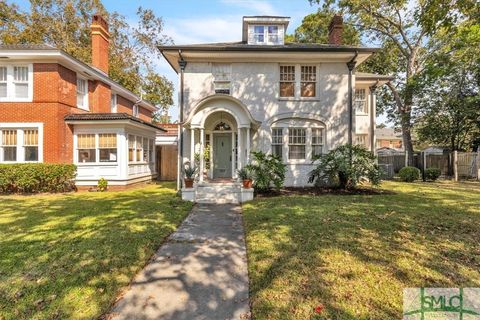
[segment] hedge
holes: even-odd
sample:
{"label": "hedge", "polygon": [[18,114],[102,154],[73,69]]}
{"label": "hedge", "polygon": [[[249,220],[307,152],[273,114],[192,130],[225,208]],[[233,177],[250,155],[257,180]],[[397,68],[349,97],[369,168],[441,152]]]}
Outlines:
{"label": "hedge", "polygon": [[75,189],[75,185],[74,181],[76,174],[76,166],[72,164],[56,164],[34,163],[29,163],[25,164],[0,164],[0,193],[27,193],[50,192],[67,192]]}
{"label": "hedge", "polygon": [[402,181],[407,182],[414,182],[414,181],[419,179],[420,177],[420,171],[418,168],[414,167],[410,167],[406,166],[408,167],[403,167],[399,172],[399,176]]}

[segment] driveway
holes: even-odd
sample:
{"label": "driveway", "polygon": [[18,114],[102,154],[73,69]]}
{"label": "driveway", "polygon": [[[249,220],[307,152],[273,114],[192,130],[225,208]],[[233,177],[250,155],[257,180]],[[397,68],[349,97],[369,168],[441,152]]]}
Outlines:
{"label": "driveway", "polygon": [[112,319],[250,319],[247,262],[241,210],[241,206],[228,204],[197,204],[179,228],[157,252],[154,258],[134,280],[126,294],[115,304],[110,315]]}

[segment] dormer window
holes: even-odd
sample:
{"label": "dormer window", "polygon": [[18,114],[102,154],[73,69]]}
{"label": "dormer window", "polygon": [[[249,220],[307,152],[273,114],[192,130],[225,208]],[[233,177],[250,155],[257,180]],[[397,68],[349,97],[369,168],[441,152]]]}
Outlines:
{"label": "dormer window", "polygon": [[254,40],[256,44],[279,44],[279,26],[275,25],[255,25],[253,28],[254,36]]}

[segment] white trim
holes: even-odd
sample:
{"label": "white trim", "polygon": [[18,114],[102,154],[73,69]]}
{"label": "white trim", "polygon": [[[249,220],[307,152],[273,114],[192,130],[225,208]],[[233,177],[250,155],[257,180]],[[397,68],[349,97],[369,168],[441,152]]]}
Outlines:
{"label": "white trim", "polygon": [[[278,63],[278,68],[277,91],[277,99],[281,101],[320,101],[320,89],[319,85],[320,73],[320,64],[310,63]],[[284,97],[280,96],[280,66],[293,66],[294,68],[295,79],[294,84],[294,96],[286,96]],[[301,96],[301,82],[302,84],[301,75],[301,66],[311,66],[315,67],[315,97],[305,97]]]}
{"label": "white trim", "polygon": [[[0,102],[33,102],[33,87],[34,83],[33,78],[33,63],[27,63],[20,61],[13,62],[9,62],[1,61],[0,63],[0,67],[7,67],[7,97],[0,97]],[[28,93],[27,97],[19,98],[15,97],[14,72],[14,67],[28,67],[28,83],[27,81],[28,89]]]}
{"label": "white trim", "polygon": [[[81,109],[88,111],[89,111],[89,80],[79,74],[77,74],[76,85],[76,98],[77,98],[76,102],[76,106]],[[78,85],[79,81],[83,81],[85,84],[85,88],[86,92],[79,92],[78,87]],[[78,105],[78,97],[79,93],[83,94],[83,105]]]}
{"label": "white trim", "polygon": [[111,112],[113,113],[117,113],[118,105],[118,103],[117,94],[113,93],[111,93],[111,104],[110,102]]}
{"label": "white trim", "polygon": [[[27,123],[19,122],[17,123],[14,122],[10,123],[0,123],[0,148],[3,151],[2,146],[2,129],[17,129],[17,161],[3,161],[3,153],[4,152],[0,152],[0,163],[43,163],[43,138],[44,132],[43,127],[43,123]],[[31,128],[38,129],[38,161],[25,161],[24,159],[25,153],[24,155],[23,134],[23,129],[33,129]]]}

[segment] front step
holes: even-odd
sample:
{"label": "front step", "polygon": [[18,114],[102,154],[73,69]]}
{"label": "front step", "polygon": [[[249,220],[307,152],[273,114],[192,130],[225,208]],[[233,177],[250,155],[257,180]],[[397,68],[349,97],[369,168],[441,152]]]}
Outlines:
{"label": "front step", "polygon": [[221,183],[216,183],[202,182],[194,185],[194,188],[188,189],[182,189],[182,199],[185,200],[200,203],[228,203],[237,204],[243,202],[248,201],[253,199],[253,189],[246,189],[242,187],[240,183],[231,182]]}

